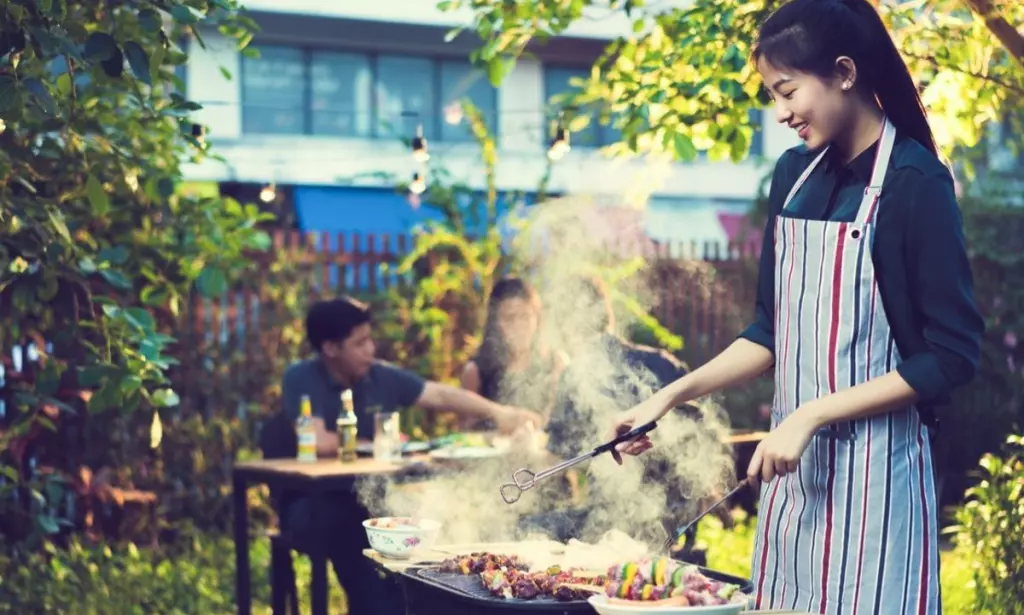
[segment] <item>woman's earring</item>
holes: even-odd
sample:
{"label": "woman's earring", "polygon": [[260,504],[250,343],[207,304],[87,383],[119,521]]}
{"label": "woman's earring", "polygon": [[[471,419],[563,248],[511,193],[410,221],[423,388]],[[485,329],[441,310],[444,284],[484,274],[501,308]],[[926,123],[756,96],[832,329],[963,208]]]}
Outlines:
{"label": "woman's earring", "polygon": [[845,90],[849,90],[852,86],[853,85],[849,82],[845,82],[844,84],[843,82],[842,89]]}

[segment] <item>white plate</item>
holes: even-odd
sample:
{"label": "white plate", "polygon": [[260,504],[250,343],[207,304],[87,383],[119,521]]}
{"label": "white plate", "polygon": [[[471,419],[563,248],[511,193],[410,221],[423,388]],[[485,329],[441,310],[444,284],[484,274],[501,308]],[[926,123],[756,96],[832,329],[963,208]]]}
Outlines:
{"label": "white plate", "polygon": [[598,594],[590,597],[587,602],[601,615],[642,615],[647,614],[670,615],[735,615],[744,611],[744,604],[735,603],[711,606],[645,606],[639,602],[635,605],[629,604],[609,604],[607,596]]}
{"label": "white plate", "polygon": [[435,459],[450,460],[483,459],[498,457],[504,455],[506,451],[497,448],[489,447],[451,447],[434,450],[428,454]]}

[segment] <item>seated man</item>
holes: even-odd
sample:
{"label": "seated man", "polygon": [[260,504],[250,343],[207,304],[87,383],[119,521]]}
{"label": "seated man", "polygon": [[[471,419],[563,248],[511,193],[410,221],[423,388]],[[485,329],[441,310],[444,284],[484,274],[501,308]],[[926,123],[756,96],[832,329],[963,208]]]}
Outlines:
{"label": "seated man", "polygon": [[[351,388],[358,422],[357,431],[359,439],[372,439],[374,432],[373,412],[387,412],[415,406],[436,411],[448,411],[491,420],[500,431],[510,434],[520,428],[541,424],[541,417],[534,412],[499,405],[470,392],[428,380],[375,359],[375,347],[371,333],[371,314],[366,306],[348,297],[315,303],[309,310],[306,321],[307,339],[316,352],[316,357],[291,365],[283,377],[282,398],[285,418],[293,425],[299,416],[301,396],[309,395],[312,407],[318,456],[337,456],[339,444],[335,424],[341,410],[341,392]],[[339,581],[347,593],[350,613],[404,613],[401,594],[393,584],[381,578],[374,567],[361,553],[368,545],[361,523],[369,515],[353,493],[285,499],[280,512],[283,529],[301,541],[323,545],[327,548]]]}

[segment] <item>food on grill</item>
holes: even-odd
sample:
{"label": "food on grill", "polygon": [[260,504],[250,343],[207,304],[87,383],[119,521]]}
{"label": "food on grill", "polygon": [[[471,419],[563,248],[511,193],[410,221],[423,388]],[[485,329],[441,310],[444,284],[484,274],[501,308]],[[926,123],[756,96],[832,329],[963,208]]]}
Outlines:
{"label": "food on grill", "polygon": [[571,601],[584,599],[593,592],[582,590],[580,586],[593,586],[599,589],[604,586],[607,580],[604,575],[592,576],[584,576],[571,570],[563,570],[557,566],[553,566],[544,571],[530,572],[528,566],[514,555],[509,556],[486,553],[474,553],[445,560],[439,565],[439,571],[465,575],[478,574],[483,585],[492,595],[506,599],[532,600],[540,596],[549,596],[561,601]]}
{"label": "food on grill", "polygon": [[695,566],[685,564],[669,558],[659,558],[651,560],[641,560],[611,567],[608,573],[609,579],[604,589],[609,598],[635,602],[669,601],[679,606],[702,606],[723,605],[732,602],[742,602],[748,598],[739,591],[739,586],[718,581],[707,577]]}
{"label": "food on grill", "polygon": [[468,555],[462,555],[442,561],[439,567],[439,571],[465,575],[476,574],[503,569],[528,571],[529,565],[519,560],[516,555],[508,556],[482,552],[476,552]]}

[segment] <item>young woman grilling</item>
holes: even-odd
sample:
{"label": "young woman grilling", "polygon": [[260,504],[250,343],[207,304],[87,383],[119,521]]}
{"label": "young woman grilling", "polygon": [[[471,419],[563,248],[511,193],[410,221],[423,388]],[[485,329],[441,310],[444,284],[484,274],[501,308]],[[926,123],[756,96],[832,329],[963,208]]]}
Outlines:
{"label": "young woman grilling", "polygon": [[[614,424],[612,433],[662,417],[676,405],[758,376],[774,365],[775,392],[771,430],[755,451],[747,474],[762,481],[752,579],[759,608],[801,609],[816,613],[870,614],[940,613],[936,503],[928,429],[937,407],[976,373],[983,322],[976,309],[961,220],[950,173],[940,161],[915,84],[875,9],[865,0],[793,0],[774,13],[761,27],[753,58],[775,105],[777,120],[796,130],[804,144],[786,152],[776,166],[770,191],[771,215],[765,232],[755,322],[724,352],[632,409]],[[620,448],[626,454],[639,454],[653,445],[647,437]]]}

